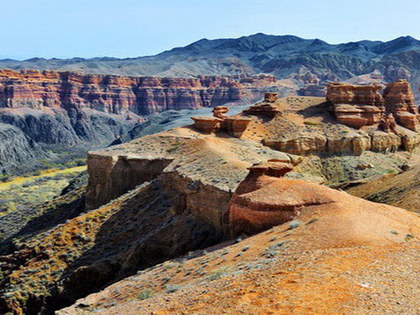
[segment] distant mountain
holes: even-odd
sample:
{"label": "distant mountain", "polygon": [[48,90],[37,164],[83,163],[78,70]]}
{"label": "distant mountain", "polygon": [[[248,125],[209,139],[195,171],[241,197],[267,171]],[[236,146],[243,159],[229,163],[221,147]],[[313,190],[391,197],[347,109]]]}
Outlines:
{"label": "distant mountain", "polygon": [[407,79],[414,85],[420,84],[420,41],[410,36],[402,37],[386,42],[366,40],[333,45],[319,39],[305,39],[291,35],[279,36],[259,34],[232,39],[200,40],[184,47],[175,48],[154,56],[120,59],[110,57],[86,59],[82,58],[62,59],[52,59],[34,58],[22,61],[8,59],[0,60],[0,68],[25,69],[43,69],[80,71],[86,73],[127,75],[134,76],[193,77],[200,75],[227,75],[269,73],[281,79],[288,79],[286,83],[298,90],[310,86],[322,85],[329,81],[338,80],[347,80],[362,83],[372,80],[386,82],[401,78]]}

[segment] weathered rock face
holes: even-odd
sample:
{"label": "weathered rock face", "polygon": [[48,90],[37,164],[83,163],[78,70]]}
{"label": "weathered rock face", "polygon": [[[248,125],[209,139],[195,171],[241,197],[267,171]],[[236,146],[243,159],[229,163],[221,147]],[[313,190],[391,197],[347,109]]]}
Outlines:
{"label": "weathered rock face", "polygon": [[381,86],[377,85],[355,85],[343,83],[335,82],[329,84],[327,88],[327,101],[333,104],[343,104],[366,105],[373,105],[378,106],[383,105],[384,101],[382,95],[380,94]]}
{"label": "weathered rock face", "polygon": [[379,92],[382,88],[378,85],[355,85],[343,83],[329,83],[326,98],[329,103],[333,104],[334,108],[334,112],[338,121],[354,128],[360,128],[364,126],[374,125],[380,122],[389,133],[391,128],[386,127],[387,123],[384,119],[384,114],[393,114],[397,123],[410,130],[417,131],[420,121],[420,116],[418,111],[418,107],[414,104],[414,96],[409,83],[405,80],[400,80],[388,84],[382,96]]}
{"label": "weathered rock face", "polygon": [[414,106],[415,102],[414,95],[411,88],[410,84],[405,80],[402,79],[395,82],[387,84],[387,86],[384,90],[383,95],[385,103],[388,109],[392,111],[392,106],[401,105]]}
{"label": "weathered rock face", "polygon": [[412,91],[409,83],[405,80],[399,80],[393,83],[389,83],[384,91],[385,106],[386,106],[388,112],[393,113],[395,116],[397,123],[413,131],[417,131],[418,127],[420,124],[420,117],[419,113],[418,108],[415,103],[414,95]]}
{"label": "weathered rock face", "polygon": [[133,156],[117,156],[107,155],[109,156],[90,154],[88,160],[89,182],[87,194],[87,202],[86,207],[89,209],[94,209],[120,196],[128,191],[145,182],[150,181],[160,175],[162,171],[172,160],[168,159],[152,159],[150,160]]}
{"label": "weathered rock face", "polygon": [[218,131],[220,129],[221,123],[223,120],[220,118],[214,117],[198,116],[196,116],[191,118],[194,122],[194,128],[206,134],[210,134],[210,133]]}
{"label": "weathered rock face", "polygon": [[255,78],[250,77],[247,82],[231,77],[200,77],[196,79],[188,78],[129,77],[106,75],[86,75],[69,72],[64,72],[29,70],[23,70],[19,72],[2,69],[0,73],[0,107],[14,108],[25,107],[40,109],[44,107],[59,107],[67,109],[74,108],[90,108],[108,113],[119,114],[130,112],[140,115],[151,114],[172,109],[189,109],[203,107],[212,107],[226,103],[240,100],[242,90],[248,85],[252,86],[256,82],[261,86],[273,84],[273,76],[262,76]]}
{"label": "weathered rock face", "polygon": [[354,128],[360,128],[364,126],[371,125],[378,123],[381,119],[384,113],[384,109],[383,106],[379,107],[373,106],[360,106],[344,104],[334,104],[334,110],[336,117],[339,122]]}
{"label": "weathered rock face", "polygon": [[293,165],[282,162],[269,162],[255,165],[249,168],[250,172],[243,182],[241,182],[230,201],[228,210],[229,224],[230,231],[235,235],[242,233],[249,234],[254,234],[285,222],[293,220],[299,213],[299,208],[310,204],[304,199],[313,198],[302,193],[298,196],[289,197],[280,191],[272,190],[271,192],[269,187],[285,174],[293,169]]}
{"label": "weathered rock face", "polygon": [[[60,150],[70,148],[82,152],[95,147],[106,146],[124,137],[135,125],[144,121],[143,115],[153,114],[167,110],[192,109],[203,107],[211,107],[229,102],[239,102],[243,99],[253,99],[262,92],[255,92],[276,83],[273,76],[257,76],[247,78],[231,77],[166,78],[144,77],[128,77],[109,75],[91,75],[67,72],[28,70],[16,71],[0,69],[0,123],[9,124],[21,130],[27,139],[43,146],[60,146]],[[0,171],[8,172],[13,168],[0,166]],[[13,159],[13,155],[9,154],[5,161]]]}
{"label": "weathered rock face", "polygon": [[191,118],[194,122],[194,128],[198,130],[203,133],[208,134],[219,131],[224,131],[233,136],[239,138],[244,132],[251,121],[251,118],[243,117],[238,115],[229,117],[225,115],[228,111],[228,108],[224,106],[216,106],[213,111],[213,117],[197,116]]}
{"label": "weathered rock face", "polygon": [[[383,219],[387,213],[395,212],[403,216],[404,210],[381,204],[375,204],[359,198],[351,196],[346,193],[307,181],[282,178],[285,173],[291,170],[291,165],[276,162],[277,166],[272,167],[272,163],[265,163],[251,167],[248,176],[240,183],[229,204],[228,214],[229,220],[229,228],[234,236],[243,234],[252,235],[268,229],[274,226],[294,220],[294,224],[288,227],[292,229],[298,227],[304,219],[310,217],[315,214],[324,218],[328,216],[332,222],[338,222],[342,220],[343,224],[340,233],[334,232],[334,236],[345,240],[348,235],[356,230],[359,239],[364,240],[367,233],[371,235],[380,229],[386,230]],[[371,222],[375,225],[375,229],[356,228],[355,220],[361,220],[358,222]],[[372,220],[372,215],[378,215],[378,219]],[[274,172],[273,168],[278,168]]]}
{"label": "weathered rock face", "polygon": [[15,127],[5,124],[0,123],[0,175],[5,175],[8,173],[13,173],[19,171],[31,171],[30,164],[40,157],[46,157],[36,145],[35,143],[27,139],[22,131]]}

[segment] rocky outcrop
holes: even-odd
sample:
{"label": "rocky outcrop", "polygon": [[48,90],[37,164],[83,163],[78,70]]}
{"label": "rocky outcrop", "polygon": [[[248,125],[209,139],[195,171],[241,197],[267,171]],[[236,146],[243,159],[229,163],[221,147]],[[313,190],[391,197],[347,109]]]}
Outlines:
{"label": "rocky outcrop", "polygon": [[276,114],[280,112],[277,108],[268,102],[264,101],[251,106],[246,110],[245,109],[244,113],[250,115],[262,116],[266,116],[271,118],[275,116]]}
{"label": "rocky outcrop", "polygon": [[417,131],[420,124],[420,117],[418,109],[418,106],[415,105],[414,95],[412,91],[409,83],[405,80],[399,80],[393,83],[389,83],[384,91],[385,106],[386,106],[388,112],[393,113],[395,116],[397,123],[413,131]]}
{"label": "rocky outcrop", "polygon": [[368,105],[372,105],[379,106],[384,104],[383,98],[380,92],[382,88],[381,86],[375,84],[371,85],[356,85],[338,82],[333,82],[328,85],[327,90],[327,96],[326,94],[327,101],[333,104],[341,104]]}
{"label": "rocky outcrop", "polygon": [[394,115],[397,123],[411,130],[416,131],[420,123],[420,116],[418,111],[418,107],[414,104],[414,95],[408,82],[402,79],[388,84],[382,95],[380,93],[381,87],[378,85],[355,85],[343,83],[329,83],[326,98],[329,103],[333,104],[335,114],[338,121],[354,128],[359,128],[379,123],[383,118],[385,113]]}
{"label": "rocky outcrop", "polygon": [[223,119],[215,117],[197,116],[191,117],[194,122],[194,128],[195,128],[203,133],[208,134],[215,132],[219,130],[220,130],[221,123],[223,122]]}
{"label": "rocky outcrop", "polygon": [[90,153],[88,160],[88,164],[89,180],[87,194],[87,209],[94,209],[122,195],[128,191],[145,182],[150,181],[162,173],[163,169],[173,160],[167,159],[147,159],[134,156],[118,156],[94,154]]}
{"label": "rocky outcrop", "polygon": [[[387,230],[383,218],[389,213],[394,212],[403,216],[404,210],[380,204],[375,204],[368,201],[351,196],[346,193],[317,184],[306,181],[283,178],[284,174],[292,170],[292,165],[282,162],[269,162],[252,166],[248,175],[239,185],[230,201],[228,213],[230,230],[234,236],[243,234],[252,235],[268,229],[274,226],[288,222],[292,222],[287,226],[291,230],[297,228],[302,224],[303,218],[313,217],[315,215],[324,218],[328,216],[332,222],[342,221],[342,230],[334,230],[334,238],[349,241],[348,235],[354,233],[357,239],[364,241],[367,234],[372,235],[379,229]],[[356,234],[353,229],[359,229],[352,222],[372,222],[372,216],[378,215],[378,220],[373,221],[376,229],[367,229],[361,228]],[[314,239],[319,239],[318,234]],[[398,214],[393,218],[399,218]],[[353,211],[357,211],[357,216]]]}
{"label": "rocky outcrop", "polygon": [[339,122],[354,128],[358,129],[364,126],[371,125],[378,123],[381,119],[384,113],[384,107],[368,106],[359,106],[344,104],[334,104],[334,110],[336,117]]}
{"label": "rocky outcrop", "polygon": [[36,163],[37,159],[42,157],[46,158],[47,157],[33,141],[28,140],[20,129],[9,125],[0,123],[0,175],[4,175],[21,171],[25,172],[32,171],[31,163]]}
{"label": "rocky outcrop", "polygon": [[383,95],[384,101],[386,105],[388,110],[394,111],[393,106],[400,105],[415,106],[415,100],[414,95],[411,89],[411,87],[407,80],[400,79],[395,82],[387,84],[386,88],[384,90]]}
{"label": "rocky outcrop", "polygon": [[219,131],[223,131],[235,137],[239,138],[244,132],[251,121],[251,119],[249,118],[236,115],[228,117],[226,114],[228,112],[228,108],[224,106],[216,106],[213,111],[213,117],[197,116],[191,117],[194,122],[194,128],[198,130],[203,133],[208,134]]}

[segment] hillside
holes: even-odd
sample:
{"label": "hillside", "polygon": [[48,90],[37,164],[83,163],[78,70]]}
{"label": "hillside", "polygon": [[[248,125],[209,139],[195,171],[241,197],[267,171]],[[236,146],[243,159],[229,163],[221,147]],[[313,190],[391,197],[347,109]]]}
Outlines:
{"label": "hillside", "polygon": [[397,175],[395,174],[376,179],[364,184],[349,188],[347,192],[353,195],[369,200],[388,204],[404,208],[415,212],[420,213],[420,166],[416,164],[413,168]]}
{"label": "hillside", "polygon": [[[320,266],[320,273],[338,277],[337,282],[320,277],[326,292],[332,285],[340,292],[357,287],[357,282],[346,287],[340,271],[327,271],[337,264],[335,253],[340,252],[347,263],[345,271],[367,273],[373,283],[390,280],[386,277],[372,275],[371,264],[375,255],[383,255],[392,261],[395,255],[408,261],[396,283],[404,283],[401,299],[408,299],[407,307],[414,307],[411,296],[417,294],[415,283],[406,280],[403,275],[415,280],[417,270],[408,270],[414,263],[420,227],[417,215],[404,209],[373,203],[327,187],[346,184],[393,172],[400,172],[416,153],[390,150],[400,138],[391,132],[378,131],[378,124],[356,129],[337,122],[323,97],[290,97],[278,99],[276,95],[268,93],[263,100],[232,116],[226,115],[227,107],[219,106],[214,109],[214,116],[193,116],[193,124],[138,138],[133,141],[90,152],[88,156],[88,182],[78,181],[61,195],[32,211],[30,221],[18,215],[27,216],[28,212],[14,212],[14,217],[5,217],[3,229],[7,229],[7,222],[16,222],[0,246],[0,311],[33,314],[37,313],[50,314],[110,285],[123,286],[101,297],[79,302],[76,313],[103,307],[109,308],[119,301],[126,302],[135,295],[145,299],[155,292],[158,303],[140,307],[145,311],[169,307],[168,311],[177,312],[193,303],[186,298],[174,307],[161,292],[188,292],[189,298],[200,297],[204,290],[223,301],[231,294],[257,290],[244,277],[254,273],[261,290],[290,281],[290,276],[282,273],[280,282],[276,282],[277,269],[298,270],[301,277],[312,277],[312,269],[299,265],[314,266],[316,256],[329,262]],[[138,282],[126,292],[124,279],[140,271]],[[201,250],[212,251],[254,234],[255,236],[210,255]],[[231,277],[238,291],[226,290],[223,282]],[[201,283],[204,276],[221,283],[215,286]],[[258,298],[257,303],[270,307],[284,307]],[[366,269],[357,269],[360,256],[366,257]],[[322,311],[325,303],[321,303],[304,306]],[[128,308],[116,309],[116,313],[133,312],[130,302]],[[371,292],[386,297],[381,285]],[[398,263],[380,266],[398,271]],[[290,308],[302,298],[293,294]],[[398,126],[399,130],[414,136],[414,131]],[[182,263],[173,262],[160,264],[169,259],[181,259]],[[301,297],[308,295],[305,279]],[[209,307],[219,307],[215,300],[209,300]],[[286,296],[292,292],[287,285],[282,291]],[[206,288],[198,291],[195,280]],[[225,305],[233,310],[237,307],[226,301]],[[350,305],[363,296],[355,296]]]}
{"label": "hillside", "polygon": [[0,60],[0,67],[16,69],[42,69],[68,71],[79,71],[87,73],[113,74],[134,76],[193,77],[200,75],[247,75],[263,73],[272,74],[280,79],[284,79],[284,84],[304,95],[313,95],[320,90],[313,86],[322,87],[329,81],[339,81],[348,80],[354,83],[362,83],[371,81],[388,82],[401,78],[407,79],[416,86],[420,84],[420,42],[411,36],[402,37],[386,42],[366,40],[332,45],[319,39],[303,39],[292,35],[278,36],[259,34],[232,39],[219,39],[213,40],[203,39],[184,47],[178,47],[154,56],[122,59],[112,58],[101,58],[85,59],[81,58],[65,59],[49,59],[35,58],[23,61],[9,60]]}

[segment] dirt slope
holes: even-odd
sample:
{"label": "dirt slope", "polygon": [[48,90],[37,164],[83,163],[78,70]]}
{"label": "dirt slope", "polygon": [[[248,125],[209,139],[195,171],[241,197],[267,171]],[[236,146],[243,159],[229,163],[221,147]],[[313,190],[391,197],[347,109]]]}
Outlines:
{"label": "dirt slope", "polygon": [[420,213],[420,165],[417,165],[407,171],[397,175],[391,175],[348,189],[348,192],[353,195],[369,200],[383,203],[407,209],[415,212]]}
{"label": "dirt slope", "polygon": [[239,239],[232,244],[226,243],[213,248],[158,265],[112,285],[104,290],[80,300],[71,307],[58,312],[58,314],[83,314],[93,312],[103,314],[186,314],[230,313],[284,314],[297,313],[311,314],[376,313],[392,312],[415,314],[420,306],[417,298],[420,293],[420,269],[417,262],[420,257],[420,219],[416,214],[397,208],[372,203],[338,192],[343,203],[333,210],[326,208],[316,211],[302,211],[302,215],[295,220],[243,240]]}

